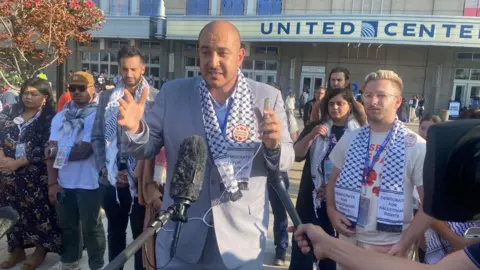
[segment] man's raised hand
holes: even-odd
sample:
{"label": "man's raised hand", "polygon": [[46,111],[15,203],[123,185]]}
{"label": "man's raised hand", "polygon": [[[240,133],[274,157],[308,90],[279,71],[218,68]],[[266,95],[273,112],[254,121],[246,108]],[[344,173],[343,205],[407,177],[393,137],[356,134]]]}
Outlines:
{"label": "man's raised hand", "polygon": [[128,90],[124,90],[124,99],[122,98],[118,99],[119,105],[119,109],[118,124],[124,128],[128,132],[132,134],[140,133],[140,122],[143,116],[146,102],[149,94],[148,88],[144,88],[141,95],[140,99],[137,103]]}

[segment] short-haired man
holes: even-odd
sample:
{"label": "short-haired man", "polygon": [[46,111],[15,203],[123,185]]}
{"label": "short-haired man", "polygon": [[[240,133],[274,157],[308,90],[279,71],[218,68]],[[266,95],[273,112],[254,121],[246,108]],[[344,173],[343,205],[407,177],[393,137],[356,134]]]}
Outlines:
{"label": "short-haired man", "polygon": [[[183,225],[175,254],[169,254],[174,232],[175,223],[169,223],[157,234],[156,257],[157,266],[166,270],[181,269],[220,269],[255,270],[262,269],[268,223],[268,202],[266,186],[266,179],[269,170],[287,171],[293,163],[293,146],[288,130],[284,104],[279,91],[272,87],[246,78],[240,70],[245,54],[238,29],[228,21],[212,21],[203,28],[199,36],[199,51],[202,76],[171,81],[165,84],[156,99],[156,105],[146,121],[142,121],[144,101],[120,100],[121,106],[119,124],[124,128],[127,147],[140,158],[152,158],[165,146],[168,165],[178,161],[178,151],[183,140],[192,135],[205,137],[209,150],[203,185],[198,200],[190,208],[188,214],[192,220]],[[167,189],[163,199],[164,210],[174,202]],[[168,170],[166,188],[172,183],[173,170]],[[268,98],[270,109],[264,106]]]}
{"label": "short-haired man", "polygon": [[330,155],[334,166],[327,190],[327,211],[332,224],[342,237],[361,247],[398,256],[406,256],[407,251],[419,236],[423,234],[427,228],[426,216],[421,209],[413,220],[413,190],[416,185],[421,200],[423,200],[423,163],[426,151],[425,140],[405,127],[402,122],[396,119],[396,110],[401,105],[403,85],[401,78],[393,71],[379,70],[366,76],[363,98],[370,125],[361,128],[342,137]]}
{"label": "short-haired man", "polygon": [[[144,58],[138,48],[131,46],[120,48],[118,56],[121,78],[117,83],[115,89],[101,92],[92,137],[92,141],[95,151],[97,169],[102,172],[99,182],[108,186],[106,190],[103,205],[108,221],[108,244],[109,260],[112,261],[126,246],[126,231],[130,214],[130,223],[133,239],[143,232],[143,224],[145,209],[138,201],[136,184],[134,180],[134,174],[136,163],[135,158],[127,153],[125,148],[121,144],[122,128],[117,125],[119,110],[118,99],[124,99],[124,91],[128,91],[133,98],[137,101],[144,93],[147,98],[147,108],[144,112],[147,116],[158,91],[149,85],[144,75],[145,69]],[[135,270],[143,270],[142,252],[138,251],[135,255]]]}
{"label": "short-haired man", "polygon": [[320,114],[320,104],[326,93],[326,89],[324,87],[320,87],[315,90],[313,99],[307,102],[305,106],[304,115],[303,119],[305,128],[309,123],[312,123],[312,119],[317,121],[321,119]]}
{"label": "short-haired man", "polygon": [[56,206],[60,226],[62,231],[64,250],[61,256],[62,269],[79,269],[79,261],[82,256],[82,233],[85,246],[88,252],[90,269],[101,269],[104,263],[105,241],[105,235],[100,213],[100,209],[103,198],[104,187],[100,186],[98,182],[98,171],[96,167],[91,142],[91,135],[97,107],[97,100],[95,96],[94,78],[86,72],[78,72],[69,77],[69,88],[72,98],[58,114],[52,120],[49,146],[46,150],[48,174],[49,201]]}

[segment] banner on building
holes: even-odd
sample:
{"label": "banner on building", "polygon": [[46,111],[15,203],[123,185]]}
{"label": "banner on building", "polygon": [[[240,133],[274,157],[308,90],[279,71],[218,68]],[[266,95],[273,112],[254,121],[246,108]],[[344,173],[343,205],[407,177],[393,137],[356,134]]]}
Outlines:
{"label": "banner on building", "polygon": [[[468,17],[432,16],[399,16],[369,15],[345,16],[325,15],[310,18],[305,16],[299,17],[273,17],[266,19],[262,17],[231,17],[230,21],[238,28],[244,41],[263,42],[326,42],[396,44],[429,45],[438,46],[473,47],[480,47],[480,19]],[[167,39],[196,40],[201,29],[209,22],[219,18],[209,17],[180,17],[170,16],[167,20]]]}

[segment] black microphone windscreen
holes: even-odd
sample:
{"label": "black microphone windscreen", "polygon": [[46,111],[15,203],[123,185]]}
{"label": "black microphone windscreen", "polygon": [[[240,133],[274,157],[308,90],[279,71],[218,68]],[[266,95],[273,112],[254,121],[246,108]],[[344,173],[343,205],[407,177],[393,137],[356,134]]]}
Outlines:
{"label": "black microphone windscreen", "polygon": [[0,238],[2,238],[7,231],[18,221],[19,217],[18,212],[14,210],[11,206],[7,206],[5,207],[1,207],[0,210]]}
{"label": "black microphone windscreen", "polygon": [[207,146],[205,141],[202,137],[195,135],[187,138],[182,142],[180,148],[177,163],[176,163],[170,188],[170,196],[174,201],[183,200],[187,200],[193,203],[197,200],[202,187],[207,157]]}

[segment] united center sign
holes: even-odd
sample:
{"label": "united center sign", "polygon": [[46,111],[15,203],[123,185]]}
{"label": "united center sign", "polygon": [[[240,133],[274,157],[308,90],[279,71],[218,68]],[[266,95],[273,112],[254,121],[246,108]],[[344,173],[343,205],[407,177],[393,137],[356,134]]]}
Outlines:
{"label": "united center sign", "polygon": [[331,16],[303,17],[271,16],[267,17],[191,17],[167,17],[167,39],[175,39],[196,40],[202,27],[212,20],[217,19],[229,20],[238,28],[244,41],[265,42],[335,42],[405,44],[466,47],[480,47],[480,19],[469,17],[406,16],[353,16],[349,17],[329,15]]}

